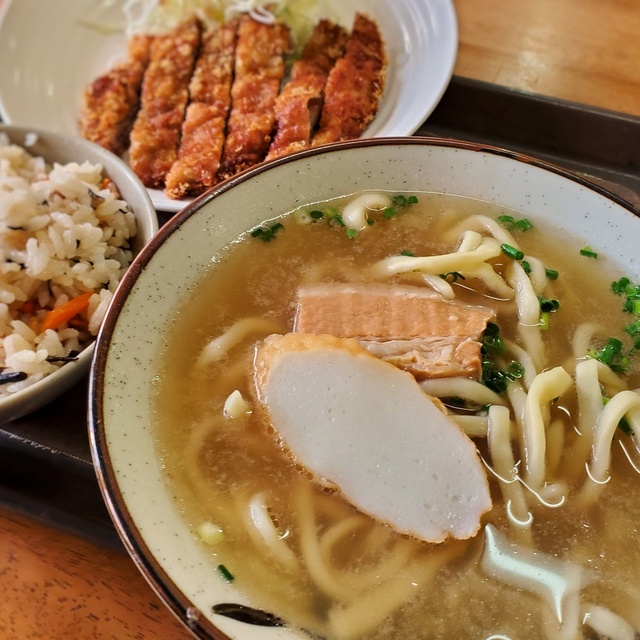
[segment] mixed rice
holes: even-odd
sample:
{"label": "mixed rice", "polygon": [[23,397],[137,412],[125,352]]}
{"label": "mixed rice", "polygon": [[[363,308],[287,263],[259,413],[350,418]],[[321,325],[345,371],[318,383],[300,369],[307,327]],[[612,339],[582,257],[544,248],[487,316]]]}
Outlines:
{"label": "mixed rice", "polygon": [[93,339],[97,333],[109,302],[122,274],[132,259],[130,241],[136,232],[136,217],[110,180],[104,176],[102,166],[87,162],[49,165],[20,146],[10,143],[6,135],[0,132],[0,399],[35,383],[76,357]]}

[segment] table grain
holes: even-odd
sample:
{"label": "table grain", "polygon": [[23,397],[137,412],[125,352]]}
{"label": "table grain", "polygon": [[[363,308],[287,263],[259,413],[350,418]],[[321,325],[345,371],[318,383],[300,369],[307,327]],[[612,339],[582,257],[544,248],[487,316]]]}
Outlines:
{"label": "table grain", "polygon": [[[633,0],[455,0],[459,31],[459,51],[454,74],[522,91],[640,116],[640,39],[637,34],[640,23],[640,3]],[[139,572],[131,559],[122,552],[102,548],[86,541],[6,510],[0,510],[0,638],[12,640],[158,639],[182,640],[192,636],[162,603]]]}

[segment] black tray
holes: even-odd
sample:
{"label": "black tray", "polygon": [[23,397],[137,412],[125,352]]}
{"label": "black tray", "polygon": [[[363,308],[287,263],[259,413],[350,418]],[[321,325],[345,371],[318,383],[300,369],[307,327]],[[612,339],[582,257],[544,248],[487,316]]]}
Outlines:
{"label": "black tray", "polygon": [[[490,84],[454,77],[438,106],[415,134],[461,139],[504,148],[537,157],[593,179],[636,206],[640,205],[640,118],[506,89]],[[0,426],[0,505],[106,546],[121,549],[121,545],[102,499],[92,465],[87,432],[87,383],[86,379],[48,406],[24,418]],[[161,223],[167,219],[167,214],[161,214]]]}

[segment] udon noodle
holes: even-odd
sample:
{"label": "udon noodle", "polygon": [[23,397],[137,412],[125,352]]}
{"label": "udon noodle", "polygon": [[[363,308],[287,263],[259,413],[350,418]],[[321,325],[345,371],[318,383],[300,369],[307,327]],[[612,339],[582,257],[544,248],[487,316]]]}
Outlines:
{"label": "udon noodle", "polygon": [[[635,542],[640,521],[639,477],[640,465],[640,369],[623,328],[638,317],[622,311],[622,299],[610,286],[622,276],[606,258],[581,255],[585,240],[575,240],[533,219],[521,223],[519,214],[470,200],[432,194],[367,193],[305,207],[271,221],[228,246],[176,317],[157,383],[158,440],[169,481],[193,530],[218,532],[209,541],[213,572],[222,564],[257,607],[274,613],[302,635],[335,640],[392,638],[559,639],[598,638],[632,640],[640,635],[640,546]],[[474,538],[433,544],[402,535],[358,510],[279,448],[271,426],[261,424],[252,382],[254,348],[267,334],[291,332],[299,286],[315,282],[400,283],[428,288],[445,300],[489,307],[497,313],[490,340],[485,336],[483,380],[445,377],[419,381],[423,392],[442,401],[446,411],[473,440],[489,479],[493,503]],[[621,339],[624,358],[614,359],[603,355],[611,337]]]}

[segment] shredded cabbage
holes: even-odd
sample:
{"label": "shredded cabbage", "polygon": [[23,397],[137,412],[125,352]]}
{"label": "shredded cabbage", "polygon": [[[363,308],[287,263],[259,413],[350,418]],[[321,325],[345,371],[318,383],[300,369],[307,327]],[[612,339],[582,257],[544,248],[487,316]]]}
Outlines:
{"label": "shredded cabbage", "polygon": [[125,33],[129,36],[140,32],[157,33],[174,27],[183,20],[195,14],[206,25],[220,24],[248,11],[255,19],[269,23],[276,19],[282,20],[290,27],[294,41],[300,43],[306,41],[316,23],[322,18],[336,20],[335,13],[331,7],[331,0],[125,0],[123,7],[125,19]]}

